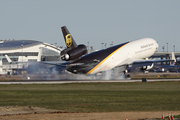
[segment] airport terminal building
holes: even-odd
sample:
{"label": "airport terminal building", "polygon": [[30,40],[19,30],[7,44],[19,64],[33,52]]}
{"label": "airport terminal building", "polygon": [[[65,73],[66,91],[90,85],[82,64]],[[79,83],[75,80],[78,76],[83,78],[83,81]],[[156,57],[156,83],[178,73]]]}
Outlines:
{"label": "airport terminal building", "polygon": [[22,62],[29,61],[56,61],[60,60],[60,55],[61,49],[57,46],[52,45],[47,43],[42,42],[33,40],[0,40],[0,72],[7,72],[7,70],[12,69],[18,68],[22,68],[24,66],[20,65],[13,65],[9,64],[5,56],[6,55],[8,55],[11,60],[14,61],[24,61]]}

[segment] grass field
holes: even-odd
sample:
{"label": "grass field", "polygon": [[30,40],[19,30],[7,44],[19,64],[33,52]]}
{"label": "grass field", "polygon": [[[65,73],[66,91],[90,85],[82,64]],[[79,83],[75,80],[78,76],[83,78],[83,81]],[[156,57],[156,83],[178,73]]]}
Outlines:
{"label": "grass field", "polygon": [[155,82],[153,83],[95,83],[73,84],[49,84],[17,85],[0,85],[0,106],[16,106],[14,105],[23,106],[34,106],[47,108],[60,110],[72,112],[108,112],[131,111],[176,111],[180,110],[180,82]]}

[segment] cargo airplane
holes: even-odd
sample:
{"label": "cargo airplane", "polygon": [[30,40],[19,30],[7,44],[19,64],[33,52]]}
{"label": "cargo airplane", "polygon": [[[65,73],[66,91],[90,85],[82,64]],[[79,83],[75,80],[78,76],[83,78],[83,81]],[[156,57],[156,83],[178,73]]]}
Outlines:
{"label": "cargo airplane", "polygon": [[83,44],[77,45],[72,36],[66,27],[66,26],[61,27],[61,28],[67,48],[60,52],[62,53],[60,54],[61,58],[64,62],[61,61],[57,62],[48,62],[42,61],[41,63],[60,66],[72,73],[79,74],[87,74],[85,75],[91,74],[95,74],[104,71],[110,70],[114,68],[119,68],[123,71],[121,72],[126,71],[126,70],[128,66],[132,66],[132,68],[139,68],[144,71],[148,70],[152,68],[155,62],[159,62],[172,61],[170,60],[149,60],[148,58],[154,54],[157,50],[158,48],[158,44],[154,39],[150,38],[145,38],[127,42],[110,47],[106,49],[104,49],[88,54],[87,53],[87,49],[85,45]]}
{"label": "cargo airplane", "polygon": [[80,74],[95,74],[99,72],[110,70],[114,68],[119,68],[123,71],[121,72],[126,71],[126,70],[128,66],[132,66],[132,68],[139,68],[142,70],[148,70],[152,68],[155,62],[159,62],[170,61],[172,60],[148,60],[148,58],[154,54],[157,50],[158,48],[158,44],[154,39],[150,38],[145,38],[127,42],[104,49],[89,54],[85,54],[87,53],[87,49],[85,45],[81,44],[82,45],[77,45],[72,36],[66,27],[67,26],[62,26],[64,27],[61,27],[64,38],[67,48],[61,52],[61,59],[65,61],[69,61],[66,64],[66,70],[73,73]]}

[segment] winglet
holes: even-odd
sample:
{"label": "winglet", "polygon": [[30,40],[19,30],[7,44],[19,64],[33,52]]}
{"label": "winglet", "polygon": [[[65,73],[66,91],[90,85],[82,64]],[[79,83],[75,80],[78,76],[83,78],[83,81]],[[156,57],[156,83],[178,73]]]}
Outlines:
{"label": "winglet", "polygon": [[10,56],[6,55],[5,56],[7,60],[11,65],[12,61],[9,57]]}

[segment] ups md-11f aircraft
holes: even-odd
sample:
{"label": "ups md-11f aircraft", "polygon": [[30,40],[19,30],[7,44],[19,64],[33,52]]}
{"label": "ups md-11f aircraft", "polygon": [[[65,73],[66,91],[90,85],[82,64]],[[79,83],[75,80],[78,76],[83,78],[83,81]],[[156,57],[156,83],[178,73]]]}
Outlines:
{"label": "ups md-11f aircraft", "polygon": [[[132,68],[139,68],[144,71],[148,70],[152,68],[155,62],[159,62],[172,61],[170,60],[148,60],[148,58],[154,54],[157,50],[158,48],[158,44],[154,39],[150,38],[145,38],[124,43],[110,47],[106,49],[103,49],[99,51],[88,54],[85,53],[87,53],[87,49],[85,45],[83,44],[77,45],[72,36],[66,27],[67,26],[62,26],[64,27],[61,27],[64,38],[67,48],[62,51],[60,55],[62,60],[64,60],[64,62],[60,61],[52,62],[54,61],[49,62],[41,61],[40,63],[55,65],[62,67],[68,71],[72,73],[79,74],[95,74],[104,71],[110,70],[114,68],[120,68],[122,72],[126,71],[126,70],[128,66],[132,66]],[[7,59],[12,63],[12,62],[8,57],[6,54]]]}
{"label": "ups md-11f aircraft", "polygon": [[87,51],[87,49],[85,45],[81,44],[82,45],[77,45],[72,36],[66,27],[67,26],[62,26],[64,27],[61,27],[67,48],[61,52],[61,59],[65,61],[70,61],[66,63],[66,70],[73,73],[80,74],[93,74],[104,71],[110,70],[116,67],[120,67],[122,71],[125,71],[130,64],[133,68],[139,68],[142,70],[148,70],[152,68],[155,62],[172,61],[170,60],[148,60],[148,58],[154,54],[157,50],[158,48],[158,44],[154,39],[150,38],[145,38],[124,43],[105,49],[95,52],[86,55]]}

